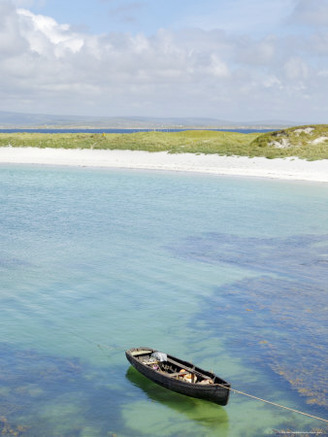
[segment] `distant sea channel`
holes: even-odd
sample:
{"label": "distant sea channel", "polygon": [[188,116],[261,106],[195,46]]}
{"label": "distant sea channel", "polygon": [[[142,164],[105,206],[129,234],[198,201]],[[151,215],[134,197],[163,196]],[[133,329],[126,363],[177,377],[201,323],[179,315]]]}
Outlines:
{"label": "distant sea channel", "polygon": [[207,130],[228,132],[251,133],[255,133],[257,132],[262,133],[271,131],[277,129],[233,129],[235,128],[227,129],[218,129],[206,128],[198,129],[190,128],[189,127],[176,129],[175,128],[157,129],[144,129],[142,128],[138,129],[134,128],[120,129],[108,129],[96,128],[92,129],[84,128],[30,128],[4,129],[0,129],[0,133],[21,133],[25,132],[34,133],[45,133],[49,134],[54,133],[63,133],[61,134],[70,133],[108,133],[121,134],[126,133],[149,132],[155,131],[162,132],[179,132],[189,130]]}

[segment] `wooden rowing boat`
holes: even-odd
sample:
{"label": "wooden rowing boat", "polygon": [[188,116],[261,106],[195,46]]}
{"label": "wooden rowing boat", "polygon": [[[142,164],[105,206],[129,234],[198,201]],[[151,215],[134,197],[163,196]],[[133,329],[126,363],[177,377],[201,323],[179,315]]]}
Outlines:
{"label": "wooden rowing boat", "polygon": [[230,388],[230,384],[211,372],[207,371],[195,366],[191,363],[163,353],[151,348],[143,347],[129,349],[125,352],[128,360],[139,372],[154,382],[168,389],[185,395],[210,401],[223,406],[228,403]]}

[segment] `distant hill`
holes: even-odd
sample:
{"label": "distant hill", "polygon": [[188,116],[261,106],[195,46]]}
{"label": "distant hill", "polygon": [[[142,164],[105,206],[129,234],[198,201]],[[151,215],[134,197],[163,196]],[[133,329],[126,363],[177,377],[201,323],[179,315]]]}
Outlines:
{"label": "distant hill", "polygon": [[84,116],[51,115],[47,114],[33,114],[9,112],[0,111],[0,128],[34,128],[36,127],[45,128],[49,127],[54,128],[66,128],[101,128],[128,128],[143,129],[147,128],[152,129],[179,128],[241,128],[266,128],[273,129],[282,128],[299,125],[300,123],[276,120],[267,121],[245,122],[235,122],[210,118],[166,118],[144,117],[133,116],[131,117],[106,117]]}

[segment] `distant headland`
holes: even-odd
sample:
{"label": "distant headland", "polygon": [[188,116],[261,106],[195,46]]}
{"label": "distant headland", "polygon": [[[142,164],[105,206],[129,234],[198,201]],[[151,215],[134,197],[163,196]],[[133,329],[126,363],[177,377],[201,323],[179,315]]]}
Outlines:
{"label": "distant headland", "polygon": [[165,117],[167,118],[134,116],[128,117],[108,117],[86,116],[62,115],[40,114],[34,114],[10,112],[0,111],[0,129],[17,128],[24,128],[28,129],[35,128],[86,128],[129,129],[202,129],[279,129],[304,124],[303,122],[276,120],[267,120],[247,122],[242,120],[237,122],[212,118],[190,117]]}

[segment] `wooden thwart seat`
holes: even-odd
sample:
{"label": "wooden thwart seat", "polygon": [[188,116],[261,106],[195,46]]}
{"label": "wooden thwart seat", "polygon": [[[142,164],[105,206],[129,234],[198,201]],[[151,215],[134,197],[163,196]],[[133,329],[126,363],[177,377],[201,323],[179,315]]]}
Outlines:
{"label": "wooden thwart seat", "polygon": [[190,374],[190,372],[186,371],[183,372],[179,371],[181,372],[169,373],[168,376],[173,377],[180,376],[184,376]]}

